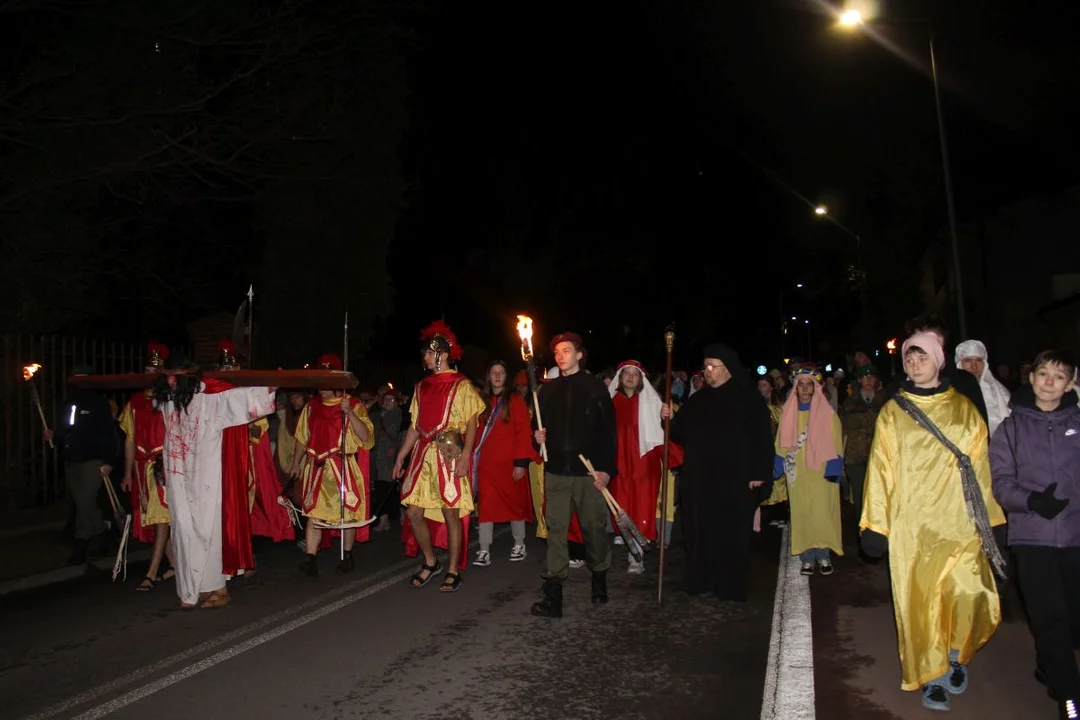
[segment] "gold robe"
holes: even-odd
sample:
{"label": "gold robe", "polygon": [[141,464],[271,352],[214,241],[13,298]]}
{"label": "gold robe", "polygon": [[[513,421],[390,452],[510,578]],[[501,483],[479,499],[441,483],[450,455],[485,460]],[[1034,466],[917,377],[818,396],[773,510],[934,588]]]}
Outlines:
{"label": "gold robe", "polygon": [[[770,497],[761,503],[764,506],[773,505],[789,501],[786,477],[782,475],[774,480],[771,492]],[[771,425],[774,437],[777,437],[779,425],[782,417],[783,407],[769,403],[768,407],[770,414]]]}
{"label": "gold robe", "polygon": [[[874,531],[889,538],[890,572],[904,690],[915,690],[949,670],[949,650],[959,650],[959,663],[968,664],[976,651],[990,639],[1000,621],[1000,605],[993,576],[973,521],[968,517],[957,460],[954,455],[926,430],[918,426],[895,402],[888,402],[878,416],[867,469],[860,529]],[[903,393],[972,461],[992,526],[1005,524],[1005,515],[992,495],[986,426],[972,402],[951,388],[932,396]]]}
{"label": "gold robe", "polygon": [[[248,474],[247,484],[249,513],[253,508],[257,492],[257,484],[254,455],[254,449],[269,432],[269,423],[265,416],[249,423]],[[251,428],[256,428],[258,431],[258,435],[253,434]]]}
{"label": "gold robe", "polygon": [[[826,463],[816,469],[806,467],[806,450],[805,445],[796,455],[796,469],[794,478],[787,478],[787,489],[791,518],[790,526],[791,554],[796,555],[813,548],[828,548],[838,555],[843,555],[841,528],[841,510],[839,484],[825,479]],[[831,424],[835,447],[842,447],[842,428],[839,418],[831,413]],[[802,434],[809,420],[810,410],[798,412],[798,434]],[[775,443],[777,456],[783,457],[786,451],[780,447],[780,434],[778,431]]]}
{"label": "gold robe", "polygon": [[540,539],[546,539],[548,535],[544,505],[544,487],[544,463],[530,462],[529,466],[530,486],[536,524],[536,537]]}
{"label": "gold robe", "polygon": [[[305,508],[314,499],[314,505],[305,515],[328,523],[336,524],[341,521],[341,488],[332,463],[326,463],[317,466],[309,456],[304,458],[301,473],[302,497]],[[359,504],[354,510],[344,509],[344,522],[357,522],[369,519],[366,488],[368,480],[362,473],[356,458],[359,450],[370,450],[374,444],[374,427],[363,404],[352,397],[350,410],[367,429],[368,439],[362,442],[349,423],[346,433],[345,451],[351,477],[357,478]],[[310,410],[310,402],[302,411],[296,427],[295,439],[306,446],[309,441],[308,417]],[[340,405],[340,398],[323,399],[315,398],[311,402],[320,402],[330,406]]]}

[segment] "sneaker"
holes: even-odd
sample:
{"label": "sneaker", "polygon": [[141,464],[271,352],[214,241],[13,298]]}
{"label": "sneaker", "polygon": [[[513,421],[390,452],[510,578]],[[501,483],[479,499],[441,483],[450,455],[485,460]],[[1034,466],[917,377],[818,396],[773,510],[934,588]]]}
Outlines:
{"label": "sneaker", "polygon": [[578,569],[585,566],[585,561],[580,559],[574,559],[569,561],[569,567],[574,569]]}
{"label": "sneaker", "polygon": [[478,551],[472,564],[475,566],[485,567],[491,565],[490,552],[485,550]]}
{"label": "sneaker", "polygon": [[801,564],[800,574],[804,576],[810,576],[814,574],[814,563],[805,562]]}
{"label": "sneaker", "polygon": [[821,575],[826,576],[833,574],[834,570],[833,566],[829,560],[823,560],[818,562],[818,568]]}
{"label": "sneaker", "polygon": [[510,561],[513,562],[522,561],[526,559],[527,555],[527,551],[525,545],[514,545],[510,554]]}
{"label": "sneaker", "polygon": [[628,573],[632,575],[639,575],[644,574],[645,569],[643,563],[636,560],[630,556],[629,561]]}
{"label": "sneaker", "polygon": [[949,695],[941,685],[933,684],[923,686],[922,691],[922,704],[924,708],[937,711],[947,711],[950,709],[949,704]]}
{"label": "sneaker", "polygon": [[966,690],[968,683],[968,672],[966,666],[958,663],[958,651],[950,651],[950,665],[951,669],[947,677],[946,688],[950,694],[957,695],[961,694]]}

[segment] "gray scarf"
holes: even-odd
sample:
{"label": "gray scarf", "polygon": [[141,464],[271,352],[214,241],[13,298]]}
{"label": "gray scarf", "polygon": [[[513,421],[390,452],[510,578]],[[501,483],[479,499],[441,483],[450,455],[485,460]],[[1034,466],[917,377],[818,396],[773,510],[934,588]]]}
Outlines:
{"label": "gray scarf", "polygon": [[961,482],[968,515],[973,520],[980,538],[983,552],[999,577],[1006,578],[1005,569],[1006,563],[994,539],[986,506],[970,458],[956,447],[929,418],[925,413],[901,393],[897,393],[893,398],[904,412],[943,444],[957,459],[961,475]]}

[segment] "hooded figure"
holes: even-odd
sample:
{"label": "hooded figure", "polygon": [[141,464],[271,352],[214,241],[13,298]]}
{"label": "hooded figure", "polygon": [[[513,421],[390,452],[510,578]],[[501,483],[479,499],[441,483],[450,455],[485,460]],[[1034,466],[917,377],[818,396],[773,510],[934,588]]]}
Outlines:
{"label": "hooded figure", "polygon": [[756,390],[749,385],[746,373],[736,353],[724,344],[708,345],[703,351],[705,386],[691,396],[672,419],[670,440],[682,446],[684,452],[679,489],[684,540],[687,553],[684,586],[692,594],[715,593],[719,599],[742,602],[747,598],[748,560],[753,515],[758,503],[771,491],[773,446],[768,411]]}
{"label": "hooded figure", "polygon": [[[1010,393],[1001,382],[994,377],[990,369],[986,347],[980,340],[968,340],[957,345],[955,353],[955,363],[957,368],[971,372],[978,380],[986,406],[989,433],[991,437],[1004,419],[1010,415]],[[965,359],[969,368],[965,367]],[[977,360],[982,362],[971,362]]]}

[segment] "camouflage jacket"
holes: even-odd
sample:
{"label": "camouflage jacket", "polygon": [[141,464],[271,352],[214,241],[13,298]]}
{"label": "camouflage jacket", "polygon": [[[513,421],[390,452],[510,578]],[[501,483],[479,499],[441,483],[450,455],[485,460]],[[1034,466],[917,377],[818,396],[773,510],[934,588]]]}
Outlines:
{"label": "camouflage jacket", "polygon": [[882,393],[876,393],[870,404],[865,401],[860,391],[856,390],[854,395],[845,400],[840,414],[844,435],[846,436],[845,463],[859,465],[867,463],[874,432],[877,416],[885,401]]}

